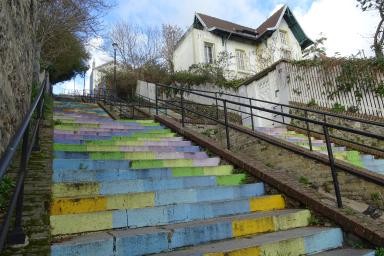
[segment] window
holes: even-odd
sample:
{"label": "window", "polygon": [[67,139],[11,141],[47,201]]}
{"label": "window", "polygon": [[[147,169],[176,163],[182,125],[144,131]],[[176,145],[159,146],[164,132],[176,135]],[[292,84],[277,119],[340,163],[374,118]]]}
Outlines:
{"label": "window", "polygon": [[210,64],[214,63],[213,62],[213,45],[214,44],[210,43],[205,42],[204,45],[204,51],[205,59],[205,63]]}
{"label": "window", "polygon": [[286,45],[288,44],[287,33],[286,31],[280,30],[279,31],[279,35],[281,44]]}
{"label": "window", "polygon": [[287,50],[284,50],[283,48],[282,53],[282,58],[288,59],[292,59],[292,56],[291,51]]}
{"label": "window", "polygon": [[242,50],[236,50],[236,55],[237,69],[240,70],[245,70],[245,52]]}

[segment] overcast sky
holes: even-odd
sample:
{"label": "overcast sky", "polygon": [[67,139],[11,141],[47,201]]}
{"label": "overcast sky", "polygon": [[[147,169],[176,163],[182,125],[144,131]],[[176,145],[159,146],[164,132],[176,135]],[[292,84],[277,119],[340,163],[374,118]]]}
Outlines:
{"label": "overcast sky", "polygon": [[[102,33],[104,37],[108,35],[108,30],[115,22],[123,19],[133,23],[150,25],[173,24],[186,28],[192,24],[195,11],[247,26],[255,28],[275,11],[284,4],[288,4],[307,35],[314,40],[322,33],[328,38],[326,45],[328,55],[332,56],[337,52],[344,56],[349,56],[361,50],[368,56],[372,56],[373,52],[370,48],[375,27],[378,22],[378,15],[374,12],[363,13],[356,5],[357,0],[289,0],[285,1],[271,0],[236,0],[230,1],[216,0],[115,0],[116,6],[104,18],[104,29]],[[91,40],[89,50],[91,54],[90,66],[94,60],[97,66],[111,60],[110,56],[102,50],[103,40],[101,36]],[[58,92],[65,88],[74,89],[74,80],[56,86],[55,91]],[[76,89],[83,89],[83,79],[79,77],[75,80]],[[87,90],[89,85],[89,71],[86,77]]]}

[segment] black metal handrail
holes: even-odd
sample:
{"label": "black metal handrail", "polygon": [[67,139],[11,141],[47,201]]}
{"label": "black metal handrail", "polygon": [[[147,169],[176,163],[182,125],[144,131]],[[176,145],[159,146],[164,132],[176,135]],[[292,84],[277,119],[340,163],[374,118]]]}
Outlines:
{"label": "black metal handrail", "polygon": [[[21,150],[21,156],[17,182],[9,203],[6,213],[0,227],[0,252],[2,252],[8,237],[8,242],[11,244],[24,244],[27,238],[22,226],[23,195],[24,193],[24,182],[28,166],[28,162],[32,151],[39,151],[39,132],[42,118],[43,118],[44,97],[48,84],[47,74],[41,85],[40,89],[29,110],[23,120],[16,133],[13,137],[2,157],[0,160],[0,181],[3,180],[17,151],[18,147],[22,141]],[[13,214],[15,214],[14,227],[9,235],[9,227]],[[33,129],[31,126],[32,117],[36,112],[36,117]],[[30,140],[30,135],[32,135]]]}
{"label": "black metal handrail", "polygon": [[[321,126],[323,131],[329,160],[328,164],[330,167],[335,191],[338,207],[342,207],[342,203],[334,157],[332,150],[332,139],[329,133],[329,128],[351,133],[380,140],[384,140],[384,136],[348,127],[329,123],[325,121],[319,121],[308,118],[307,113],[304,117],[291,114],[262,107],[252,105],[252,103],[248,104],[220,98],[215,96],[207,95],[201,93],[201,90],[194,90],[187,88],[183,88],[159,84],[155,84],[156,90],[155,96],[156,106],[156,114],[158,114],[161,102],[162,103],[180,108],[181,112],[181,120],[183,127],[185,122],[185,112],[190,112],[202,117],[207,118],[217,123],[225,126],[226,139],[227,149],[230,149],[231,145],[230,143],[229,128],[236,130],[234,126],[229,124],[228,117],[229,104],[250,109],[251,116],[253,116],[252,111],[256,110],[272,114],[305,122],[307,125],[307,129],[309,129],[309,124],[313,124]],[[184,99],[184,93],[192,94],[198,96],[208,99],[214,100],[216,104],[216,107],[222,107],[224,112],[224,120],[221,120],[217,117],[213,117],[202,114],[187,108],[185,108]],[[159,97],[160,88],[165,88],[175,90],[180,93],[180,105],[173,104]],[[372,123],[365,120],[361,120],[365,123]],[[217,102],[221,102],[222,105],[217,104]],[[279,104],[271,103],[272,104],[279,106]],[[384,124],[379,123],[381,127]],[[236,109],[230,108],[234,110]],[[236,129],[240,131],[242,130]]]}
{"label": "black metal handrail", "polygon": [[[327,120],[327,117],[332,117],[344,119],[350,121],[358,122],[366,124],[384,127],[384,123],[371,120],[367,120],[362,118],[353,117],[341,114],[328,112],[317,110],[296,106],[289,105],[260,99],[233,94],[222,92],[215,92],[204,90],[179,87],[171,86],[163,84],[157,83],[158,86],[171,88],[175,90],[178,90],[182,88],[185,90],[198,92],[214,94],[217,99],[219,95],[224,95],[242,99],[250,100],[250,106],[253,102],[257,102],[264,103],[274,105],[283,108],[294,109],[308,112],[309,113],[313,113],[323,115],[324,120]],[[282,109],[281,112],[285,112]]]}
{"label": "black metal handrail", "polygon": [[[252,105],[252,100],[257,100],[248,98],[249,104],[238,102],[217,97],[217,94],[214,96],[203,94],[204,91],[165,85],[161,84],[155,84],[155,99],[151,99],[143,96],[144,100],[150,103],[147,107],[151,107],[155,108],[157,116],[163,109],[167,110],[169,108],[178,109],[181,113],[181,120],[182,126],[185,126],[185,120],[186,112],[189,112],[217,123],[225,127],[227,149],[231,148],[229,129],[233,129],[251,136],[257,137],[254,133],[239,128],[229,122],[228,113],[229,110],[249,114],[253,125],[253,118],[258,117],[270,120],[260,115],[253,114],[255,110],[276,115],[281,116],[284,124],[294,126],[288,123],[284,122],[284,118],[289,118],[301,121],[306,124],[306,128],[299,127],[307,131],[310,147],[312,150],[311,133],[320,133],[316,131],[309,130],[309,124],[313,124],[321,126],[325,140],[326,147],[328,155],[328,162],[324,162],[330,166],[338,207],[342,207],[341,195],[338,181],[335,161],[332,149],[332,139],[336,138],[329,134],[330,128],[350,133],[368,137],[380,140],[384,140],[384,136],[352,128],[334,124],[327,122],[326,118],[322,121],[314,120],[307,117],[310,110],[297,107],[292,108],[306,110],[304,117],[284,112],[282,106],[292,107],[283,104],[279,104],[267,102],[281,108],[280,111]],[[188,108],[190,102],[186,101],[184,95],[188,93],[209,99],[214,100],[217,109],[215,117],[210,116]],[[124,100],[119,99],[111,93],[106,91],[97,93],[102,96],[94,94],[93,97],[98,97],[112,105],[116,102],[120,105]],[[160,98],[160,88],[166,88],[180,93],[180,100]],[[250,113],[227,106],[232,105],[249,109]],[[367,124],[377,124],[382,127],[384,124],[358,119],[360,121]],[[223,109],[223,120],[219,118],[219,108]],[[352,120],[357,120],[354,118],[350,118],[342,115],[340,118]],[[371,180],[383,186],[383,183],[372,178]],[[130,102],[131,107],[135,105],[135,102]],[[322,112],[320,113],[328,115],[330,113]],[[337,118],[339,115],[330,114]],[[198,103],[200,106],[205,104]],[[319,111],[310,111],[315,112],[319,113]],[[338,164],[337,168],[341,168]],[[251,129],[254,130],[254,125]],[[266,101],[258,100],[264,102]]]}

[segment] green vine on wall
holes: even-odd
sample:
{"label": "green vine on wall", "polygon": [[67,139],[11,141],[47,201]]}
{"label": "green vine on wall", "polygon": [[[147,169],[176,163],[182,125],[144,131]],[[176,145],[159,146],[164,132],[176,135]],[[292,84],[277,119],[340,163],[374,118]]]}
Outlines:
{"label": "green vine on wall", "polygon": [[[332,100],[339,96],[344,94],[353,93],[357,101],[361,101],[362,97],[368,92],[372,92],[376,97],[384,97],[384,82],[379,80],[384,78],[384,61],[372,58],[370,59],[344,58],[329,58],[325,59],[307,60],[294,61],[291,63],[299,67],[309,68],[316,67],[320,67],[324,70],[324,74],[329,74],[338,72],[334,80],[330,79],[323,82],[323,86],[326,87],[326,96]],[[296,81],[301,81],[303,80],[301,76],[296,76]],[[341,71],[336,71],[338,69]]]}

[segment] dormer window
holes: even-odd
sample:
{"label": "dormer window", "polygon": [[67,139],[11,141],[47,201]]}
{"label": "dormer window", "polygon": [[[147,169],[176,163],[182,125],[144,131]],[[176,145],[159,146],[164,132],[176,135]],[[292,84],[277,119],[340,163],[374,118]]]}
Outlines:
{"label": "dormer window", "polygon": [[204,47],[205,63],[208,64],[212,64],[214,59],[213,56],[213,44],[211,43],[206,42],[204,43]]}

